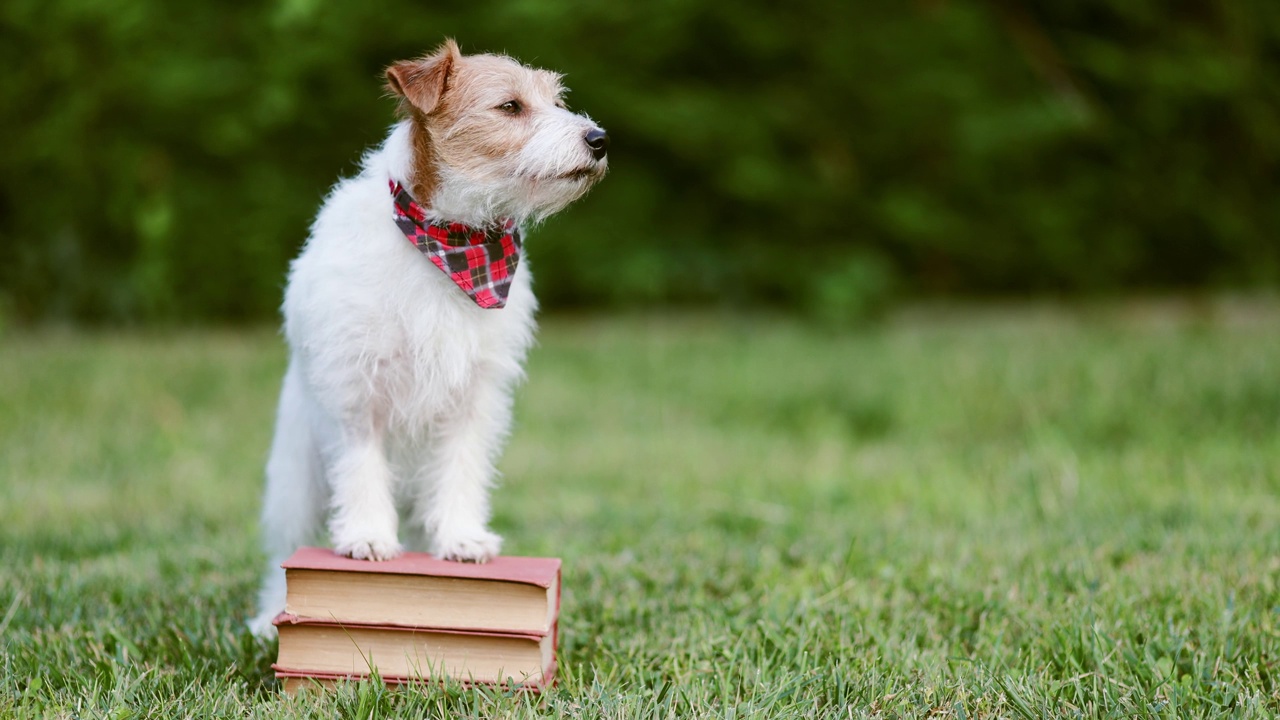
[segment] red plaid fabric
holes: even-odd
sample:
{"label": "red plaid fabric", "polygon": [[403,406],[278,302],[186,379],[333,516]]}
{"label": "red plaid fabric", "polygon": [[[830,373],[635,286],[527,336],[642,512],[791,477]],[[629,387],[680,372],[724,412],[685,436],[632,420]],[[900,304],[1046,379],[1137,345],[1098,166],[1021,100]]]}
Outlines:
{"label": "red plaid fabric", "polygon": [[480,229],[457,223],[428,223],[424,210],[399,183],[391,180],[389,184],[393,200],[395,222],[407,238],[438,268],[442,271],[481,308],[501,308],[505,306],[511,282],[519,261],[521,250],[520,232],[513,219],[505,219],[489,227]]}

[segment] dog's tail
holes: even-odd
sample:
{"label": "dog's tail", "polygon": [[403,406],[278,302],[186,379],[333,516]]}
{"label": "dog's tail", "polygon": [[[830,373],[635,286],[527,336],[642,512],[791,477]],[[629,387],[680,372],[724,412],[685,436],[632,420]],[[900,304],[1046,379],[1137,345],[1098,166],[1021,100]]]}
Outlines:
{"label": "dog's tail", "polygon": [[266,466],[267,481],[261,517],[262,543],[269,560],[259,598],[259,614],[249,625],[260,637],[274,634],[270,620],[285,607],[285,572],[278,566],[299,547],[314,541],[321,532],[327,501],[327,490],[324,482],[322,462],[313,424],[315,419],[310,407],[298,361],[294,357],[284,377],[273,440]]}

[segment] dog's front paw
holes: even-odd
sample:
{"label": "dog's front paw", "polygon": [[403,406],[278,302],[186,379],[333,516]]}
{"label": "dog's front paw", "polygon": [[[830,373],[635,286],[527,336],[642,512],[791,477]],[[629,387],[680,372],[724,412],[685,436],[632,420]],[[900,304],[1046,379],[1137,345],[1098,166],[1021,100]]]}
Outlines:
{"label": "dog's front paw", "polygon": [[335,553],[360,560],[380,561],[393,559],[402,553],[402,546],[397,541],[375,540],[358,540],[360,541],[340,542],[335,544]]}
{"label": "dog's front paw", "polygon": [[498,555],[503,541],[501,537],[483,528],[479,528],[468,532],[455,531],[451,532],[441,531],[437,533],[431,548],[431,553],[442,559],[451,561],[483,563]]}

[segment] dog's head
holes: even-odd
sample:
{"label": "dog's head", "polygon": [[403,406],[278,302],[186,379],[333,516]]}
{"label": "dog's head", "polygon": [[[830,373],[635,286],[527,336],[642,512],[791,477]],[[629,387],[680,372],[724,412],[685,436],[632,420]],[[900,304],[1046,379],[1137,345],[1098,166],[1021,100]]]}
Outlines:
{"label": "dog's head", "polygon": [[463,55],[451,39],[428,57],[393,64],[386,70],[387,88],[401,98],[401,112],[411,124],[413,177],[409,179],[415,199],[449,219],[476,224],[502,217],[540,220],[582,196],[607,171],[608,134],[586,115],[568,110],[564,101],[565,90],[558,74],[525,66],[503,55]]}

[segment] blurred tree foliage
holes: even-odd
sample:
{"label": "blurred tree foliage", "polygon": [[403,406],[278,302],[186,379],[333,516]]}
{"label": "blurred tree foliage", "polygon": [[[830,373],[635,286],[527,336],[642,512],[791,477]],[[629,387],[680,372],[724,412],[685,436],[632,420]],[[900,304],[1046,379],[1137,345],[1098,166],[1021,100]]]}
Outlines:
{"label": "blurred tree foliage", "polygon": [[890,294],[1063,292],[1277,283],[1280,270],[1280,4],[1272,0],[1094,0],[901,2],[661,0],[643,3],[524,0],[461,3],[373,2],[176,3],[151,0],[8,0],[0,6],[0,135],[4,140],[0,180],[0,300],[14,317],[115,321],[261,318],[274,314],[286,268],[328,186],[384,134],[394,104],[381,96],[381,69],[392,60],[420,54],[451,34],[469,51],[499,51],[567,73],[572,105],[592,114],[612,135],[611,175],[590,197],[533,235],[531,250],[545,304],[748,303],[803,308],[838,319],[870,313]]}

